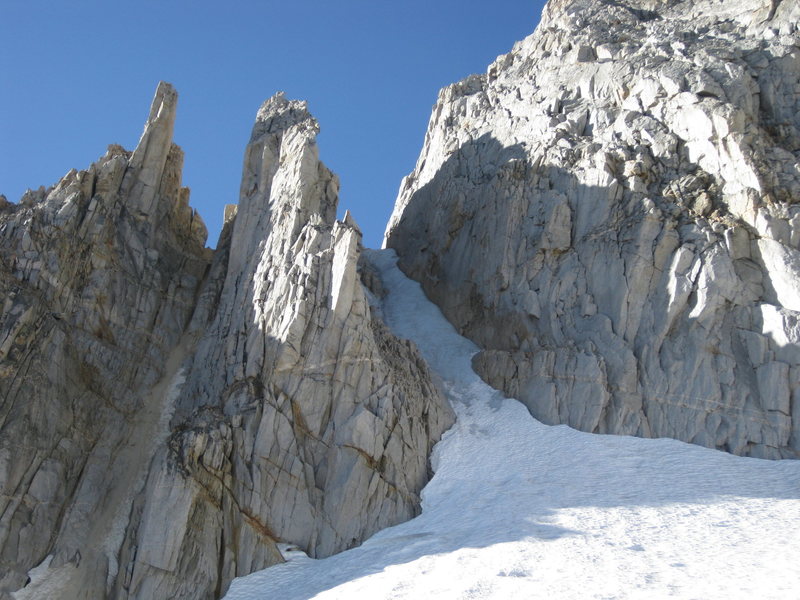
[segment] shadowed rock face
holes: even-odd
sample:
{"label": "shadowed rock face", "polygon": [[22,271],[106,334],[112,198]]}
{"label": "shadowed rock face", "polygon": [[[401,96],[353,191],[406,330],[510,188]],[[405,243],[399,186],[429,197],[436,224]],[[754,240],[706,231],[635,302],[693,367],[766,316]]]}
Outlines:
{"label": "shadowed rock face", "polygon": [[401,269],[417,280],[459,330],[485,348],[473,363],[487,382],[526,403],[535,418],[595,432],[672,437],[739,454],[773,458],[799,456],[800,439],[800,53],[798,49],[800,7],[796,2],[571,0],[548,3],[538,30],[480,74],[441,90],[416,169],[404,180],[384,241],[399,253]]}
{"label": "shadowed rock face", "polygon": [[0,590],[14,590],[26,582],[26,571],[52,553],[54,566],[81,563],[105,582],[105,548],[100,548],[118,518],[124,519],[151,454],[149,444],[157,429],[161,399],[151,402],[146,395],[168,374],[170,357],[192,315],[196,295],[209,263],[202,220],[188,207],[188,190],[181,187],[182,151],[171,142],[177,95],[164,83],[158,88],[140,144],[132,154],[115,145],[86,171],[70,171],[53,189],[27,193],[18,205],[7,205],[0,219],[0,283],[4,300],[0,322],[0,537]]}
{"label": "shadowed rock face", "polygon": [[[317,159],[316,124],[302,103],[275,96],[260,109],[246,153],[239,207],[226,208],[226,224],[216,251],[205,250],[205,226],[188,205],[188,190],[180,187],[182,152],[171,142],[177,95],[168,84],[160,84],[138,148],[132,154],[116,146],[85,172],[71,172],[53,189],[30,193],[17,205],[0,206],[0,281],[5,297],[0,324],[0,595],[19,589],[17,598],[216,598],[223,594],[232,578],[282,561],[275,542],[290,542],[319,557],[353,546],[375,531],[415,515],[428,473],[428,451],[454,418],[413,345],[393,337],[370,311],[359,273],[360,232],[350,217],[335,222],[338,181]],[[28,586],[28,570],[45,561]]]}

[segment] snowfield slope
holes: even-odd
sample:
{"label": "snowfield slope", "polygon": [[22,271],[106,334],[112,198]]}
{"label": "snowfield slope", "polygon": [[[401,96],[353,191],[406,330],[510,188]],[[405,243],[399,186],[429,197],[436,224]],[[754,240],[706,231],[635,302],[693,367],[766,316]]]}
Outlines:
{"label": "snowfield slope", "polygon": [[234,581],[226,600],[316,599],[519,598],[788,598],[800,590],[800,575],[795,560],[800,550],[800,463],[739,457],[673,440],[585,434],[563,426],[546,426],[532,418],[524,406],[487,386],[469,367],[477,346],[459,335],[415,284],[398,271],[391,251],[369,253],[389,291],[381,308],[395,335],[411,338],[443,381],[458,416],[456,424],[433,450],[434,477],[423,491],[423,513],[412,521],[381,531],[359,547],[323,560],[313,560],[296,551],[287,551],[288,562]]}

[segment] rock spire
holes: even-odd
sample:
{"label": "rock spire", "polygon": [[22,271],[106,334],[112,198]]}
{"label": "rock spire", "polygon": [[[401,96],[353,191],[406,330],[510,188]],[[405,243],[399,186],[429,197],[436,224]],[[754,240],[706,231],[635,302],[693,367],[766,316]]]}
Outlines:
{"label": "rock spire", "polygon": [[359,266],[360,233],[351,218],[335,221],[338,180],[318,159],[315,138],[318,126],[303,104],[275,95],[260,108],[245,156],[240,204],[226,210],[226,224],[216,251],[204,248],[206,227],[188,204],[188,190],[181,187],[182,151],[171,141],[178,95],[169,84],[159,84],[139,145],[132,154],[116,145],[86,171],[70,171],[54,188],[29,193],[17,204],[0,206],[0,282],[4,299],[0,323],[0,596],[22,598],[218,598],[234,577],[282,561],[277,542],[292,543],[319,557],[352,546],[376,530],[417,514],[421,488],[428,479],[428,451],[454,417],[414,347],[393,337],[370,309]]}

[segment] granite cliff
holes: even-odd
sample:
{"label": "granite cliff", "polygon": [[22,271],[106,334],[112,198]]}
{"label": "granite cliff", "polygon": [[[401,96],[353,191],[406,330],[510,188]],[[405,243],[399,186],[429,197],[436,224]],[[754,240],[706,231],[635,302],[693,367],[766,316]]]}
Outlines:
{"label": "granite cliff", "polygon": [[416,169],[403,181],[384,242],[399,253],[401,269],[418,281],[458,329],[484,349],[473,362],[487,382],[525,403],[535,417],[549,424],[564,423],[584,431],[674,438],[743,455],[797,458],[800,450],[800,4],[787,0],[705,1],[552,0],[535,32],[491,65],[485,74],[472,76],[440,91]]}
{"label": "granite cliff", "polygon": [[[27,193],[18,204],[0,203],[0,598],[219,598],[234,578],[282,561],[280,543],[294,544],[312,556],[328,556],[418,512],[431,449],[454,416],[415,346],[392,335],[380,319],[381,276],[361,257],[360,231],[349,214],[337,222],[338,180],[317,157],[317,124],[304,104],[277,94],[261,106],[245,154],[239,204],[229,207],[216,251],[205,248],[206,229],[181,185],[182,151],[171,141],[178,95],[162,82],[135,152],[114,146],[86,171],[71,171],[54,187]],[[524,402],[535,418],[592,432],[671,437],[743,455],[797,459],[800,447],[800,4],[786,0],[552,0],[535,32],[479,74],[441,90],[416,169],[404,180],[385,237],[400,263],[459,330],[482,348],[472,362],[487,383]]]}
{"label": "granite cliff", "polygon": [[234,577],[283,561],[277,543],[291,543],[318,557],[348,548],[379,529],[414,516],[427,478],[429,450],[454,417],[413,345],[391,335],[370,308],[361,275],[381,292],[368,268],[359,266],[360,232],[350,216],[336,222],[338,179],[319,161],[315,141],[318,126],[303,104],[275,95],[260,108],[245,156],[240,203],[226,209],[226,224],[215,252],[205,248],[205,226],[188,205],[188,189],[181,187],[182,152],[171,140],[178,96],[168,83],[159,86],[142,137],[134,153],[115,146],[86,171],[71,171],[52,189],[28,193],[19,203],[0,206],[0,276],[4,300],[0,324],[0,594],[22,598],[218,598]]}

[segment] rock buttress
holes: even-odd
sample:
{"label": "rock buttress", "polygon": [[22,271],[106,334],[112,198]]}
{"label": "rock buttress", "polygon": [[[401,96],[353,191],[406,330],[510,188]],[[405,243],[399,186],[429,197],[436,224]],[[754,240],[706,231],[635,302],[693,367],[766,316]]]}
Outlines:
{"label": "rock buttress", "polygon": [[537,419],[593,432],[671,437],[739,454],[773,458],[798,456],[800,441],[800,59],[797,2],[669,1],[644,3],[573,0],[548,3],[539,28],[486,70],[440,92],[416,169],[403,181],[384,243],[398,251],[401,269],[417,280],[459,330],[483,347],[474,365],[488,382],[524,402]]}
{"label": "rock buttress", "polygon": [[[433,444],[454,418],[415,347],[394,338],[370,310],[358,269],[361,233],[351,218],[335,221],[339,180],[320,162],[315,141],[318,125],[302,103],[276,95],[260,108],[245,155],[239,206],[228,210],[228,221],[190,329],[199,339],[176,404],[169,443],[160,450],[137,508],[138,529],[126,541],[129,577],[116,585],[131,597],[218,597],[234,578],[282,561],[275,542],[292,543],[320,558],[353,546],[380,529],[417,515],[420,490],[429,478],[428,457]],[[162,543],[165,529],[169,530],[168,543]]]}
{"label": "rock buttress", "polygon": [[338,181],[317,159],[316,124],[303,105],[276,95],[261,108],[246,153],[240,205],[226,210],[226,224],[215,252],[204,248],[205,226],[188,205],[188,190],[180,187],[182,152],[171,142],[177,97],[170,85],[160,84],[138,148],[131,154],[116,145],[86,172],[70,172],[54,189],[28,193],[19,204],[0,206],[4,306],[1,319],[0,414],[0,593],[28,599],[54,593],[69,598],[218,598],[233,578],[281,561],[276,541],[295,543],[319,557],[350,547],[379,529],[416,515],[420,490],[428,478],[428,451],[454,417],[414,347],[391,336],[367,305],[358,267],[360,233],[351,218],[335,222]]}

